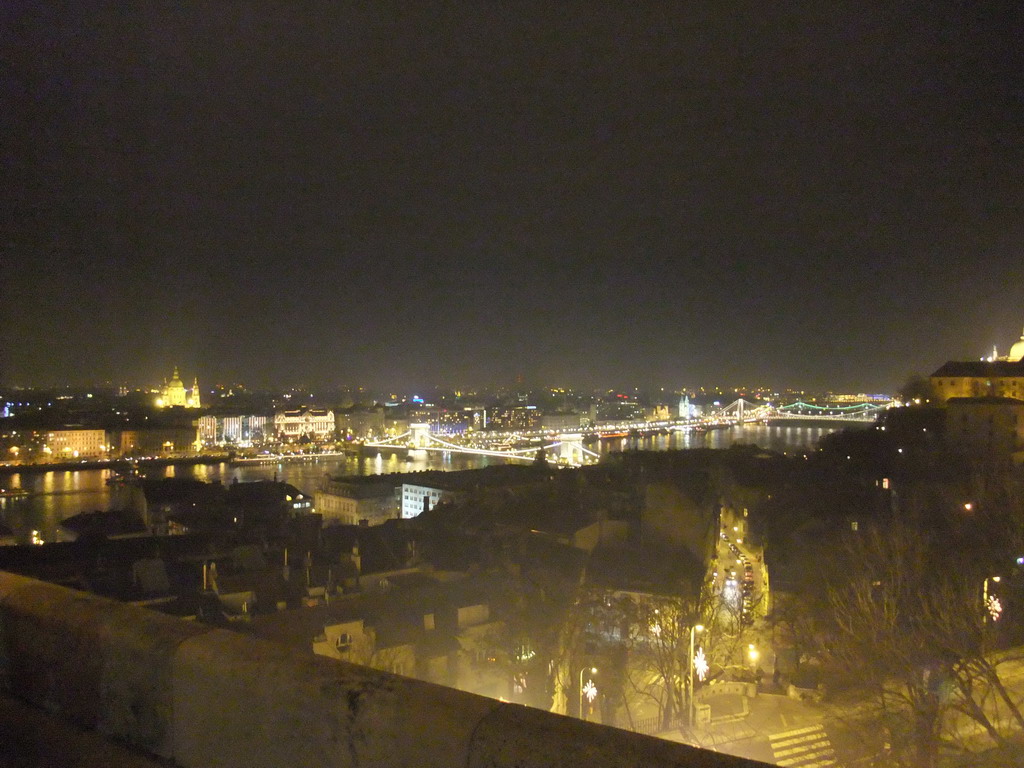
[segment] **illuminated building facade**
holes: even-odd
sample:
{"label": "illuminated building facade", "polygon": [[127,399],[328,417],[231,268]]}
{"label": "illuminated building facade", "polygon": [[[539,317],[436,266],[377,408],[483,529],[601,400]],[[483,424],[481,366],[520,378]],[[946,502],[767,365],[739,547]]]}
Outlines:
{"label": "illuminated building facade", "polygon": [[1003,397],[1024,400],[1024,362],[994,361],[978,361],[976,362],[948,362],[930,376],[930,382],[939,399],[943,403],[953,398]]}
{"label": "illuminated building facade", "polygon": [[201,403],[197,377],[195,378],[192,388],[187,391],[180,377],[176,366],[171,381],[165,382],[160,395],[155,402],[158,407],[170,407],[201,408]]}
{"label": "illuminated building facade", "polygon": [[929,380],[939,400],[944,403],[951,398],[966,398],[997,397],[1024,400],[1024,333],[1021,339],[1013,345],[1008,355],[999,357],[994,350],[990,357],[976,361],[948,361],[931,375]]}
{"label": "illuminated building facade", "polygon": [[543,412],[538,411],[535,406],[515,406],[513,407],[495,407],[487,411],[486,419],[488,428],[494,430],[503,430],[526,431],[540,429]]}
{"label": "illuminated building facade", "polygon": [[205,415],[198,420],[199,436],[203,445],[235,445],[244,446],[259,445],[273,437],[274,425],[272,417],[261,415],[235,415],[231,416]]}
{"label": "illuminated building facade", "polygon": [[105,455],[108,449],[106,436],[106,432],[102,429],[66,429],[48,432],[45,445],[52,458],[58,460],[78,458],[97,458]]}
{"label": "illuminated building facade", "polygon": [[293,442],[304,439],[315,441],[332,439],[335,434],[335,413],[331,410],[308,408],[302,408],[295,410],[290,410],[277,412],[274,417],[274,430],[279,440]]}
{"label": "illuminated building facade", "polygon": [[432,509],[443,500],[454,498],[454,493],[446,489],[406,483],[401,486],[401,517],[406,520],[417,516],[423,512]]}
{"label": "illuminated building facade", "polygon": [[617,399],[597,404],[595,416],[598,423],[616,423],[637,422],[645,420],[645,409],[640,403],[625,399],[621,396]]}

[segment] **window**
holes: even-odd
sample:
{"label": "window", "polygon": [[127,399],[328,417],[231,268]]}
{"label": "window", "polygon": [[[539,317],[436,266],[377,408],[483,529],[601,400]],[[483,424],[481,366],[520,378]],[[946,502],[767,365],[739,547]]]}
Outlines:
{"label": "window", "polygon": [[353,641],[352,636],[348,633],[341,633],[336,640],[336,649],[342,653],[346,653],[351,650]]}

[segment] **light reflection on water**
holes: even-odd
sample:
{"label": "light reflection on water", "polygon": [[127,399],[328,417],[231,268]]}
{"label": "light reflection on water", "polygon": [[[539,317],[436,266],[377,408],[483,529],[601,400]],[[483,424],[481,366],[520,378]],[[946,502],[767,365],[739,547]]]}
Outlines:
{"label": "light reflection on water", "polygon": [[[231,466],[226,463],[173,466],[152,469],[149,475],[194,478],[209,482],[227,483],[277,479],[287,482],[310,494],[318,488],[325,474],[338,475],[363,475],[430,470],[460,470],[504,463],[505,459],[449,453],[417,452],[409,458],[385,451],[373,457],[324,457],[295,461]],[[10,527],[19,543],[29,543],[34,529],[46,541],[61,540],[60,522],[80,512],[127,507],[127,488],[106,485],[111,470],[88,469],[12,475],[3,480],[4,487],[28,489],[32,496],[16,498],[0,498],[0,520]],[[737,444],[755,444],[770,450],[789,452],[813,449],[819,440],[837,428],[797,426],[748,426],[703,432],[677,432],[640,438],[611,438],[600,441],[599,447],[589,446],[603,454],[624,450],[657,450],[695,448],[725,448]]]}
{"label": "light reflection on water", "polygon": [[752,444],[781,453],[813,450],[821,438],[840,429],[835,427],[781,426],[747,425],[749,426],[704,431],[674,432],[667,435],[653,435],[637,438],[619,438],[603,441],[601,453],[607,453],[610,446],[612,450],[656,450],[705,448],[722,449],[741,444]]}

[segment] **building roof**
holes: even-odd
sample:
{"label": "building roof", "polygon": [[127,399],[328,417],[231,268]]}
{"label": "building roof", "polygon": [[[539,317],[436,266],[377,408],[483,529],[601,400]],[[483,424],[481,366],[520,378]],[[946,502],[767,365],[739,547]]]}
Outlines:
{"label": "building roof", "polygon": [[703,564],[685,548],[667,548],[651,542],[643,546],[620,547],[607,546],[596,549],[587,563],[587,576],[591,582],[607,589],[666,595],[696,596],[706,572]]}
{"label": "building roof", "polygon": [[[350,482],[349,479],[343,480],[326,479],[322,485],[320,490],[326,493],[357,500],[376,498],[393,498],[396,486],[395,482],[380,481],[378,476],[367,476],[368,482]],[[378,479],[377,483],[372,481]]]}
{"label": "building roof", "polygon": [[413,533],[410,526],[385,524],[376,526],[334,525],[325,526],[321,532],[323,554],[329,562],[338,562],[340,554],[352,552],[353,547],[358,546],[361,559],[361,571],[365,574],[382,572],[405,567],[408,562]]}
{"label": "building roof", "polygon": [[532,465],[515,465],[510,464],[489,466],[481,468],[451,471],[435,470],[360,476],[331,476],[327,482],[355,486],[382,486],[387,485],[393,488],[405,484],[421,486],[450,491],[465,490],[488,487],[514,486],[542,482],[550,479],[550,470]]}
{"label": "building roof", "polygon": [[309,406],[301,406],[297,409],[279,411],[275,414],[280,417],[291,418],[306,416],[315,417],[322,417],[333,416],[333,411],[329,409]]}
{"label": "building roof", "polygon": [[[387,647],[420,641],[433,632],[426,631],[422,620],[425,614],[435,614],[437,631],[449,637],[456,629],[457,608],[480,604],[491,605],[493,592],[498,584],[494,579],[477,577],[444,582],[426,577],[411,580],[411,586],[403,587],[397,579],[392,590],[381,592],[363,592],[339,597],[326,605],[254,616],[250,626],[241,628],[257,636],[310,650],[313,638],[321,634],[327,625],[362,620],[376,631],[378,647]],[[458,647],[449,641],[448,651]]]}
{"label": "building roof", "polygon": [[276,505],[287,501],[306,499],[311,498],[291,484],[278,481],[262,480],[247,482],[233,482],[227,486],[227,495],[228,503],[241,506],[250,505]]}
{"label": "building roof", "polygon": [[550,472],[549,468],[532,465],[515,465],[510,464],[488,466],[484,468],[454,471],[432,470],[401,475],[400,483],[453,491],[464,491],[487,487],[491,488],[540,483],[549,480]]}
{"label": "building roof", "polygon": [[1024,361],[1017,361],[1013,362],[1004,360],[990,361],[979,360],[979,361],[948,361],[932,374],[931,378],[954,378],[958,377],[989,378],[1024,377]]}

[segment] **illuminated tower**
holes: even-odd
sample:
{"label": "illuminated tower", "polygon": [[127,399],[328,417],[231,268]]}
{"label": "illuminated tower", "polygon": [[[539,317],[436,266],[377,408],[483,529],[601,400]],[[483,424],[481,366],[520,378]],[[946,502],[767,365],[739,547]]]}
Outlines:
{"label": "illuminated tower", "polygon": [[194,377],[194,382],[187,399],[186,407],[191,408],[201,408],[200,393],[197,377]]}
{"label": "illuminated tower", "polygon": [[678,414],[679,418],[690,418],[692,415],[692,409],[688,398],[688,394],[684,394],[680,400],[678,408]]}

